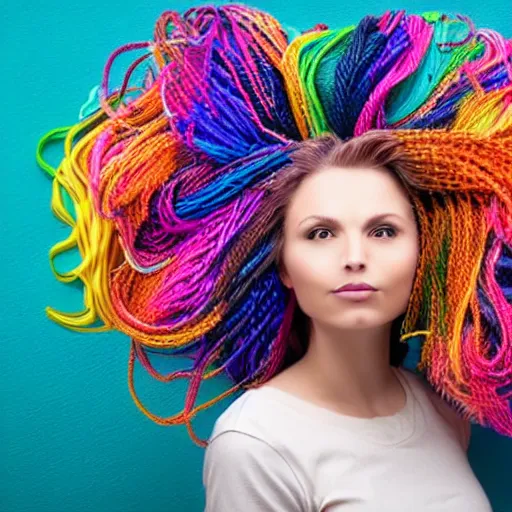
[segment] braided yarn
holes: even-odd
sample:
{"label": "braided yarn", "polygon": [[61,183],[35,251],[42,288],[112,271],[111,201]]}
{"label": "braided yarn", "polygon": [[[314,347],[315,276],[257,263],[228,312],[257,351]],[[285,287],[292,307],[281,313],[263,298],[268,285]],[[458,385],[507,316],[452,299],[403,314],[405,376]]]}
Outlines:
{"label": "braided yarn", "polygon": [[[84,310],[73,314],[46,308],[50,319],[76,332],[118,330],[132,338],[128,369],[130,394],[143,413],[161,425],[185,424],[194,442],[206,446],[194,433],[190,421],[200,411],[237,391],[257,386],[276,373],[296,348],[288,342],[295,302],[280,281],[272,255],[279,226],[267,204],[271,180],[290,163],[300,141],[332,132],[343,140],[373,130],[392,130],[414,162],[414,186],[427,194],[429,201],[414,199],[422,230],[420,261],[400,339],[422,336],[421,369],[435,390],[460,409],[465,418],[512,437],[512,41],[489,29],[477,29],[469,18],[433,12],[416,15],[397,10],[363,18],[359,24],[335,30],[321,24],[291,40],[282,25],[268,13],[244,5],[232,4],[163,12],[156,24],[152,41],[123,45],[108,58],[96,106],[85,105],[77,125],[54,129],[41,139],[37,152],[39,164],[53,179],[52,211],[72,229],[70,236],[50,249],[50,262],[56,278],[64,282],[82,281],[84,288]],[[144,408],[135,391],[133,374],[136,358],[158,381],[189,380],[183,411],[163,419]],[[155,369],[147,356],[153,350],[190,359],[190,367],[165,375]],[[221,374],[227,376],[234,385],[215,399],[196,406],[200,383]],[[138,52],[119,87],[110,89],[110,71],[117,56],[128,51]],[[64,157],[56,170],[43,159],[43,150],[51,141],[64,140]],[[71,271],[58,272],[54,260],[59,254],[77,248],[82,261]]]}

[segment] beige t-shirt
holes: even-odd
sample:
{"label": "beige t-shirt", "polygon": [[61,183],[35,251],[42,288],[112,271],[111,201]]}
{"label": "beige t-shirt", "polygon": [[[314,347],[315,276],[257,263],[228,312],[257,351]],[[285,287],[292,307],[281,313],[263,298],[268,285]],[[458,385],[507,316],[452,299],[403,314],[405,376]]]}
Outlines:
{"label": "beige t-shirt", "polygon": [[395,415],[368,419],[343,415],[304,400],[287,392],[268,386],[249,390],[235,400],[216,421],[204,458],[203,481],[206,492],[206,512],[427,512],[492,512],[488,498],[470,467],[466,452],[469,435],[468,427],[449,406],[430,390],[418,376],[402,368],[396,372],[406,391],[406,406]]}

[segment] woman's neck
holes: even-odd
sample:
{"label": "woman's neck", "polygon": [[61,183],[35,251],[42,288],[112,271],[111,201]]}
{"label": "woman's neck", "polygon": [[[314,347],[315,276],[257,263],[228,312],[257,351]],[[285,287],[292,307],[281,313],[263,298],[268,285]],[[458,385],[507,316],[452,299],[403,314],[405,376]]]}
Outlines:
{"label": "woman's neck", "polygon": [[344,413],[363,417],[384,416],[392,414],[401,408],[405,403],[405,392],[394,370],[390,364],[390,325],[374,330],[359,330],[341,333],[315,326],[311,330],[310,340],[307,351],[303,358],[267,383],[310,401]]}

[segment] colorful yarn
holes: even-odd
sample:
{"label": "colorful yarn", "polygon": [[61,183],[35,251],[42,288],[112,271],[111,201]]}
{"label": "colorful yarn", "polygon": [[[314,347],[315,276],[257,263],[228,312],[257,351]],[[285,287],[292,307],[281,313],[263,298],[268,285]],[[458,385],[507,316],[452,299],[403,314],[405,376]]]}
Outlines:
{"label": "colorful yarn", "polygon": [[[165,11],[156,23],[154,41],[125,45],[108,59],[95,110],[91,97],[77,125],[53,130],[41,139],[38,150],[39,165],[53,178],[52,210],[72,231],[68,238],[54,246],[49,254],[53,272],[61,282],[83,281],[85,310],[75,314],[47,308],[49,318],[74,331],[119,330],[132,338],[129,362],[129,389],[140,410],[161,425],[185,424],[194,442],[206,446],[194,433],[190,421],[200,411],[237,391],[258,385],[278,372],[294,347],[287,342],[296,302],[280,282],[272,255],[278,228],[268,204],[269,182],[289,164],[301,140],[332,132],[344,139],[377,129],[393,131],[415,163],[414,186],[431,197],[428,201],[414,198],[422,230],[421,256],[401,339],[424,336],[420,366],[433,388],[471,420],[512,437],[512,41],[489,29],[476,29],[470,19],[432,12],[414,16],[398,10],[364,18],[358,25],[335,30],[321,24],[290,41],[283,27],[269,14],[240,4],[195,7],[182,14]],[[153,414],[138,400],[132,379],[136,358],[154,378],[164,382],[185,378],[190,381],[183,411],[165,419]],[[153,349],[192,360],[190,368],[164,375],[156,371],[147,355]],[[221,374],[230,377],[233,387],[209,402],[195,406],[201,382]],[[131,64],[119,89],[109,90],[109,70],[119,54],[133,50],[146,51]],[[51,140],[64,139],[64,157],[56,170],[43,160],[42,151]],[[72,271],[59,272],[54,265],[55,256],[77,247],[83,259]],[[130,82],[144,63],[143,77],[136,86]]]}

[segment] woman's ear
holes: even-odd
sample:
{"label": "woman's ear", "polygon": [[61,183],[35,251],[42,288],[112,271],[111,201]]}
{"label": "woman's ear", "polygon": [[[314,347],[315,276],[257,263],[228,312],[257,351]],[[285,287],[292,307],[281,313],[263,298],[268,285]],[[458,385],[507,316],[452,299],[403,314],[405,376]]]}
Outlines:
{"label": "woman's ear", "polygon": [[281,261],[278,265],[278,271],[279,277],[283,284],[286,288],[291,289],[293,288],[291,280],[289,276],[283,263]]}
{"label": "woman's ear", "polygon": [[287,271],[283,260],[284,244],[284,234],[282,231],[275,247],[274,257],[274,261],[276,265],[279,277],[284,286],[289,289],[293,289],[292,283]]}

